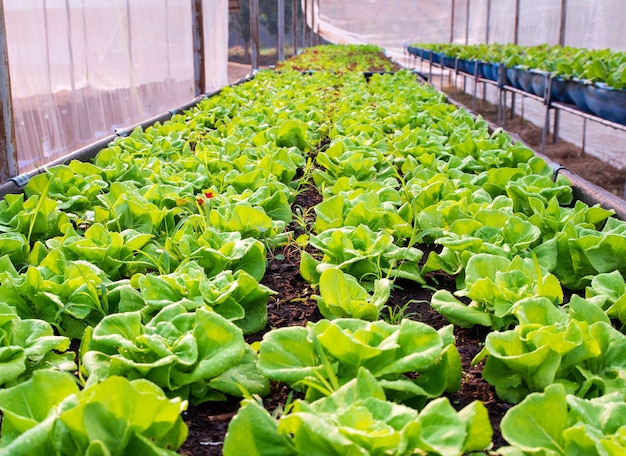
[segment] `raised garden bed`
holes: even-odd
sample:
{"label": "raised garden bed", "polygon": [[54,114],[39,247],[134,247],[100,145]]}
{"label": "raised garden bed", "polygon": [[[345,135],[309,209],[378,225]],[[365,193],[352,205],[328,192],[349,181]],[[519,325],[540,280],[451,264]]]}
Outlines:
{"label": "raised garden bed", "polygon": [[124,454],[277,454],[409,452],[452,454],[493,449],[515,455],[528,450],[596,449],[621,426],[619,413],[611,414],[611,427],[596,428],[595,411],[618,409],[623,380],[622,335],[624,285],[624,225],[607,210],[574,201],[570,184],[527,148],[445,101],[445,97],[403,70],[394,74],[261,72],[251,81],[227,89],[167,123],[136,131],[102,151],[91,164],[76,162],[49,170],[29,181],[23,195],[6,196],[2,203],[3,248],[1,286],[5,353],[15,354],[3,370],[0,407],[3,411],[2,446],[27,454],[52,454],[70,443],[76,455],[103,448]]}

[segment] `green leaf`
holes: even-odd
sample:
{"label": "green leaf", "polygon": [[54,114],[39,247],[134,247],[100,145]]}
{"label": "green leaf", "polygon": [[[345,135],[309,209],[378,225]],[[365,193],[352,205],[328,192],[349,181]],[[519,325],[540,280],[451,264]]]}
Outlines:
{"label": "green leaf", "polygon": [[237,456],[243,454],[251,456],[295,456],[299,454],[296,450],[289,435],[279,434],[277,421],[273,419],[263,407],[253,400],[244,400],[238,412],[229,424],[224,442],[223,451],[224,456]]}
{"label": "green leaf", "polygon": [[431,305],[437,312],[441,314],[451,323],[461,327],[472,327],[476,325],[491,327],[493,321],[488,313],[483,311],[476,307],[466,305],[457,299],[448,290],[437,290],[431,299]]}
{"label": "green leaf", "polygon": [[532,393],[523,401],[508,411],[501,422],[501,429],[503,437],[511,444],[525,451],[531,452],[548,450],[564,455],[564,444],[563,433],[568,425],[567,405],[565,399],[565,388],[561,385],[556,384],[548,386],[544,393]]}

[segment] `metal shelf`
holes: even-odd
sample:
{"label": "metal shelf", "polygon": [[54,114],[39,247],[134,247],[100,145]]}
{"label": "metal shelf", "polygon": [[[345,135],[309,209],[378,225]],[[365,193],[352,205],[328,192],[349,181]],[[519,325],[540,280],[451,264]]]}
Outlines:
{"label": "metal shelf", "polygon": [[[561,111],[583,118],[582,141],[581,146],[583,153],[585,152],[586,140],[587,121],[591,121],[626,133],[626,126],[578,109],[576,106],[551,100],[551,88],[552,80],[550,75],[546,74],[546,89],[543,97],[537,95],[506,84],[506,69],[503,65],[499,66],[498,81],[481,77],[478,73],[478,65],[474,74],[458,70],[459,59],[455,59],[455,64],[454,68],[432,61],[432,56],[427,60],[407,51],[409,55],[413,55],[415,59],[420,58],[420,70],[424,62],[428,62],[428,81],[433,84],[433,67],[439,67],[441,71],[441,87],[444,87],[444,71],[448,70],[454,79],[454,96],[456,96],[457,84],[457,77],[462,76],[465,80],[469,78],[473,83],[472,97],[473,96],[472,110],[476,112],[477,85],[482,83],[483,87],[488,84],[495,87],[498,91],[497,119],[495,123],[506,129],[506,112],[508,108],[506,98],[507,92],[512,94],[511,109],[511,116],[515,116],[515,97],[518,95],[524,98],[532,100],[545,105],[544,124],[542,131],[542,138],[541,153],[544,153],[550,126],[550,112],[554,110],[554,142],[558,142],[559,130],[559,115]],[[483,98],[485,92],[483,89]]]}

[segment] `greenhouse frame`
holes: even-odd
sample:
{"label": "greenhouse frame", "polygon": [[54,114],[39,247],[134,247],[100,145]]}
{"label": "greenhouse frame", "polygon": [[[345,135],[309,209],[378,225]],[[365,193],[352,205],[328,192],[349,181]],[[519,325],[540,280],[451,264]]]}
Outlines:
{"label": "greenhouse frame", "polygon": [[300,456],[304,455],[614,455],[626,453],[626,45],[623,0],[49,0],[0,0],[0,419],[0,454]]}

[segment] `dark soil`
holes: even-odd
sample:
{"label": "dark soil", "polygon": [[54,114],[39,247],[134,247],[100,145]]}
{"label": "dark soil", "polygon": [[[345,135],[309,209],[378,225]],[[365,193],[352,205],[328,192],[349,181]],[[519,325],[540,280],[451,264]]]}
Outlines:
{"label": "dark soil", "polygon": [[[246,337],[247,342],[259,341],[264,333],[274,328],[298,325],[319,321],[322,317],[312,296],[316,292],[299,274],[299,251],[295,248],[288,247],[269,254],[267,271],[262,283],[277,292],[268,302],[268,324],[263,332]],[[507,444],[500,435],[499,426],[500,420],[510,405],[504,403],[496,397],[494,389],[481,378],[482,364],[471,366],[471,361],[480,350],[488,331],[484,329],[469,329],[455,328],[456,345],[461,357],[463,370],[461,390],[448,396],[453,405],[459,410],[474,400],[482,401],[488,409],[494,430],[494,449]],[[239,399],[232,398],[224,403],[210,403],[190,408],[182,415],[189,428],[189,437],[178,453],[189,456],[210,455],[221,455],[223,442],[230,419],[235,415],[239,405]],[[404,316],[424,323],[438,329],[448,324],[445,319],[431,308],[429,303],[435,288],[456,291],[455,278],[441,273],[434,273],[427,276],[427,287],[410,281],[397,282],[388,304],[395,312],[402,312]],[[263,398],[265,406],[270,412],[286,403],[290,390],[284,383],[272,382],[269,396]],[[293,207],[313,207],[322,200],[316,188],[310,187],[297,197]],[[292,224],[291,228],[296,236],[303,232],[303,226]],[[425,261],[430,246],[423,246]]]}

